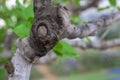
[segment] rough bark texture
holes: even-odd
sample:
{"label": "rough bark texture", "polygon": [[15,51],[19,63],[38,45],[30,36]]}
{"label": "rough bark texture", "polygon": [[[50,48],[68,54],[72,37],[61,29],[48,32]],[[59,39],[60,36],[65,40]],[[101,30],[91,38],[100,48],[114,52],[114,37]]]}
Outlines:
{"label": "rough bark texture", "polygon": [[44,63],[49,62],[49,61],[54,59],[55,57],[55,55],[52,56],[47,54],[56,44],[58,41],[64,38],[69,38],[71,39],[79,37],[79,38],[93,34],[95,34],[96,30],[97,30],[101,27],[108,25],[115,21],[120,20],[120,16],[119,13],[115,14],[115,15],[110,17],[108,16],[104,16],[104,18],[100,18],[97,20],[89,23],[83,26],[84,25],[76,27],[75,27],[70,24],[70,14],[69,10],[65,7],[59,6],[55,7],[51,5],[51,0],[34,0],[34,13],[35,15],[33,24],[31,29],[30,36],[26,38],[18,40],[17,45],[16,51],[10,62],[8,62],[6,66],[8,74],[9,74],[9,80],[29,80],[29,78],[31,67],[33,63]]}
{"label": "rough bark texture", "polygon": [[[66,36],[63,36],[65,31],[69,25],[65,24],[67,23],[70,24],[69,13],[67,8],[59,6],[55,7],[51,5],[50,4],[50,0],[37,0],[33,2],[35,3],[33,4],[36,4],[35,9],[34,7],[35,15],[34,22],[32,27],[29,39],[30,45],[33,48],[35,52],[35,56],[37,56],[41,57],[45,55],[46,55],[46,53],[52,49],[58,41],[64,37]],[[62,15],[68,16],[66,20],[68,21],[64,21],[64,16]],[[37,6],[38,5],[40,6]]]}
{"label": "rough bark texture", "polygon": [[9,80],[29,80],[30,71],[32,66],[31,62],[30,64],[28,59],[27,56],[28,56],[27,53],[32,54],[33,52],[31,48],[29,46],[27,39],[26,38],[24,39],[19,39],[17,42],[17,47],[13,57],[12,57],[11,61],[8,62],[5,67],[6,67],[6,69],[9,75]]}
{"label": "rough bark texture", "polygon": [[[17,43],[17,46],[16,51],[14,55],[11,60],[6,65],[6,69],[9,75],[9,80],[29,80],[29,76],[32,64],[33,63],[44,63],[49,62],[54,59],[55,59],[56,56],[53,54],[47,54],[55,45],[59,40],[63,38],[63,35],[68,26],[66,23],[70,23],[69,19],[69,14],[68,10],[64,7],[59,6],[55,7],[54,8],[51,4],[51,0],[34,0],[34,13],[35,15],[33,25],[30,34],[31,35],[27,38],[23,39],[19,39]],[[66,16],[63,16],[64,15]],[[64,19],[65,18],[67,19]]]}
{"label": "rough bark texture", "polygon": [[7,71],[9,76],[9,80],[29,80],[30,73],[32,65],[33,64],[39,64],[48,63],[56,59],[56,55],[55,54],[50,52],[45,56],[40,58],[41,57],[35,56],[33,59],[29,58],[35,54],[34,51],[30,46],[27,38],[23,38],[25,39],[18,39],[17,43],[17,47],[15,52],[14,55],[10,61],[8,61],[5,67]]}
{"label": "rough bark texture", "polygon": [[71,39],[78,38],[82,38],[86,36],[91,36],[96,34],[97,30],[98,30],[103,27],[106,27],[114,23],[115,22],[119,21],[120,19],[120,12],[115,13],[110,15],[104,15],[93,21],[90,21],[86,24],[77,26],[77,27],[72,25],[68,27],[67,31],[68,33],[68,37],[67,38]]}

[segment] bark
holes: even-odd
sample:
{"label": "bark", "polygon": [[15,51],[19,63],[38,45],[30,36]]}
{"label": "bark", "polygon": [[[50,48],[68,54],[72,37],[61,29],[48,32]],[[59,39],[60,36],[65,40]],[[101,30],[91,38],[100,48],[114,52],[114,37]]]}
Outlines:
{"label": "bark", "polygon": [[64,30],[66,30],[67,26],[63,21],[64,17],[63,18],[62,14],[66,14],[68,17],[67,10],[65,7],[57,6],[58,7],[54,7],[51,5],[50,4],[51,0],[34,0],[34,12],[35,16],[32,28],[29,37],[24,39],[19,39],[17,43],[17,47],[13,57],[12,58],[6,65],[6,69],[9,75],[9,80],[29,80],[29,78],[31,67],[33,63],[44,63],[48,62],[56,56],[52,56],[47,54],[55,45],[61,38],[62,40],[62,35]]}
{"label": "bark", "polygon": [[[28,39],[31,47],[34,49],[35,53],[34,57],[35,56],[43,57],[41,56],[43,56],[53,48],[58,41],[65,37],[66,36],[63,36],[65,31],[69,25],[70,23],[70,18],[69,16],[70,14],[67,8],[65,7],[59,6],[55,7],[51,5],[50,4],[49,0],[41,0],[37,1],[38,0],[34,1],[34,4],[39,4],[43,2],[42,6],[35,6],[34,10],[35,12],[35,16],[33,24],[30,35]],[[48,6],[47,4],[48,2]]]}
{"label": "bark", "polygon": [[41,57],[36,56],[34,59],[34,60],[29,57],[29,56],[33,56],[34,55],[34,51],[30,46],[27,38],[23,38],[25,39],[19,39],[17,42],[17,47],[15,52],[14,55],[10,61],[8,61],[5,67],[7,71],[9,76],[9,80],[29,80],[31,68],[32,66],[32,64],[39,64],[50,63],[50,62],[55,60],[56,59],[56,55],[55,54],[50,52],[45,56],[40,58]]}
{"label": "bark", "polygon": [[115,22],[119,21],[120,19],[120,12],[115,13],[110,15],[104,15],[93,21],[89,21],[88,23],[84,25],[74,26],[73,25],[69,26],[67,30],[68,36],[67,38],[71,39],[78,38],[82,38],[86,36],[94,36],[96,34],[97,30],[98,30],[103,27],[106,27],[114,23]]}
{"label": "bark", "polygon": [[115,47],[119,47],[120,45],[120,38],[116,38],[118,39],[106,40],[107,41],[101,40],[97,40],[94,42],[88,42],[90,43],[80,40],[81,39],[72,40],[64,39],[71,44],[73,46],[84,50],[91,49],[89,48],[94,49],[103,50]]}
{"label": "bark", "polygon": [[26,52],[27,54],[27,52],[31,54],[34,54],[31,52],[33,52],[31,48],[29,46],[27,39],[22,39],[24,40],[20,39],[17,41],[17,47],[13,57],[12,57],[11,61],[8,62],[5,67],[6,67],[7,71],[9,75],[9,80],[29,80],[30,71],[32,66],[31,62],[30,64],[28,59],[27,61]]}
{"label": "bark", "polygon": [[[82,6],[75,6],[77,5],[72,6],[72,13],[75,15],[77,15],[81,12],[93,7],[97,8],[99,3],[101,0],[89,0],[91,1],[88,0],[86,5]],[[72,1],[71,0],[71,2],[72,2]]]}
{"label": "bark", "polygon": [[[111,17],[107,16],[108,17],[104,16],[103,18],[99,18],[99,19],[93,22],[89,22],[89,23],[83,26],[76,28],[72,27],[70,21],[70,14],[69,10],[65,7],[59,6],[60,5],[56,6],[57,7],[51,5],[51,0],[34,0],[34,21],[31,30],[30,35],[26,38],[17,40],[17,47],[13,57],[12,58],[6,65],[6,69],[9,75],[9,80],[29,80],[30,72],[32,65],[32,64],[39,63],[45,63],[51,60],[55,59],[56,56],[53,54],[49,55],[48,52],[55,46],[58,41],[64,38],[74,38],[78,37],[80,38],[91,34],[96,32],[99,28],[109,24],[120,19],[120,15],[118,15],[118,13]],[[53,57],[50,56],[53,55]],[[116,16],[118,17],[115,17]]]}

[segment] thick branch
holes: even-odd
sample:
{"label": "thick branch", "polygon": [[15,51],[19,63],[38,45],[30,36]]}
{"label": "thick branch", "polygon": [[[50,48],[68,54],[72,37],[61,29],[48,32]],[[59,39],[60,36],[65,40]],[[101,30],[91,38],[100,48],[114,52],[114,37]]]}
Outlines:
{"label": "thick branch", "polygon": [[45,56],[40,58],[41,57],[35,56],[34,50],[29,46],[29,44],[27,38],[23,39],[19,39],[17,42],[17,45],[16,52],[15,52],[13,57],[12,57],[11,61],[8,62],[5,67],[6,67],[6,69],[9,75],[9,80],[29,80],[30,73],[32,65],[33,64],[39,64],[37,63],[42,64],[49,63],[56,59],[56,55],[54,53],[50,52]]}
{"label": "thick branch", "polygon": [[108,26],[114,23],[115,22],[119,21],[120,19],[120,12],[117,12],[117,13],[110,15],[104,15],[97,19],[97,20],[89,22],[87,24],[79,26],[76,27],[72,25],[69,27],[68,27],[67,31],[69,35],[68,36],[67,38],[71,39],[78,38],[82,38],[82,37],[95,35],[98,29],[100,29],[100,28]]}
{"label": "thick branch", "polygon": [[23,39],[19,39],[17,42],[17,47],[13,57],[12,57],[11,61],[8,62],[5,67],[6,67],[6,69],[9,75],[9,80],[29,80],[30,71],[32,66],[32,64],[28,61],[30,60],[28,56],[28,54],[29,52],[29,55],[33,55],[33,52],[31,48],[27,46],[29,46],[27,39],[21,40]]}

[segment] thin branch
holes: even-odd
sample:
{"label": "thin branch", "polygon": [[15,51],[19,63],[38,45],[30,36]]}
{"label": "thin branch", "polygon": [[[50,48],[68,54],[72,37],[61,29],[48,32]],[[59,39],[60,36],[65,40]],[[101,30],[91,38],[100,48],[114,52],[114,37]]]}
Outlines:
{"label": "thin branch", "polygon": [[72,39],[77,38],[81,38],[87,36],[91,36],[96,34],[97,30],[103,27],[106,27],[114,23],[115,22],[119,21],[120,19],[120,12],[116,12],[118,13],[115,13],[111,15],[104,15],[100,17],[94,21],[91,21],[84,25],[78,26],[76,27],[72,25],[68,27],[67,31],[68,35],[68,37],[66,38]]}
{"label": "thin branch", "polygon": [[73,41],[66,39],[64,40],[67,40],[72,46],[77,47],[78,47],[84,50],[91,48],[94,49],[103,50],[108,49],[114,47],[119,47],[120,45],[120,38],[116,39],[115,39],[104,41],[103,40],[101,41],[98,40],[90,43],[80,40],[76,39],[77,40],[71,40]]}
{"label": "thin branch", "polygon": [[89,48],[98,49],[108,49],[108,48],[120,46],[120,39],[115,39],[111,40],[105,41],[100,41],[95,43],[87,44],[88,49]]}
{"label": "thin branch", "polygon": [[76,8],[73,7],[72,11],[74,14],[78,14],[78,13],[83,11],[92,7],[97,7],[99,2],[102,0],[89,0],[91,1],[88,0],[88,3],[84,6],[74,7]]}

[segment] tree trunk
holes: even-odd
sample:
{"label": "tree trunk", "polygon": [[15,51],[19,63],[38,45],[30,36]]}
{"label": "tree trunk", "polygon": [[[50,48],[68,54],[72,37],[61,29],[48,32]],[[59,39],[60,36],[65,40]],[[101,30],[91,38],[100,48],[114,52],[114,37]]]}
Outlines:
{"label": "tree trunk", "polygon": [[[32,65],[31,63],[30,63],[22,57],[21,52],[18,48],[16,51],[16,52],[13,57],[11,61],[13,63],[14,69],[14,74],[11,74],[9,78],[9,80],[29,80],[30,73]],[[12,68],[12,67],[11,66],[11,68]]]}
{"label": "tree trunk", "polygon": [[55,60],[56,59],[56,55],[52,52],[50,50],[50,53],[49,51],[47,55],[39,58],[38,56],[34,57],[35,53],[34,55],[34,51],[30,46],[27,38],[23,38],[25,39],[19,39],[17,42],[17,47],[15,52],[12,58],[9,62],[7,62],[6,66],[5,66],[9,76],[9,80],[29,80],[31,68],[33,64],[42,64],[49,63]]}
{"label": "tree trunk", "polygon": [[29,46],[27,38],[23,39],[19,39],[17,42],[17,47],[13,57],[12,58],[9,62],[7,62],[6,66],[5,66],[9,75],[9,80],[29,80],[30,73],[32,65],[32,63],[30,63],[29,58],[28,60],[26,54],[28,53],[32,55],[33,55],[33,51],[32,50]]}

